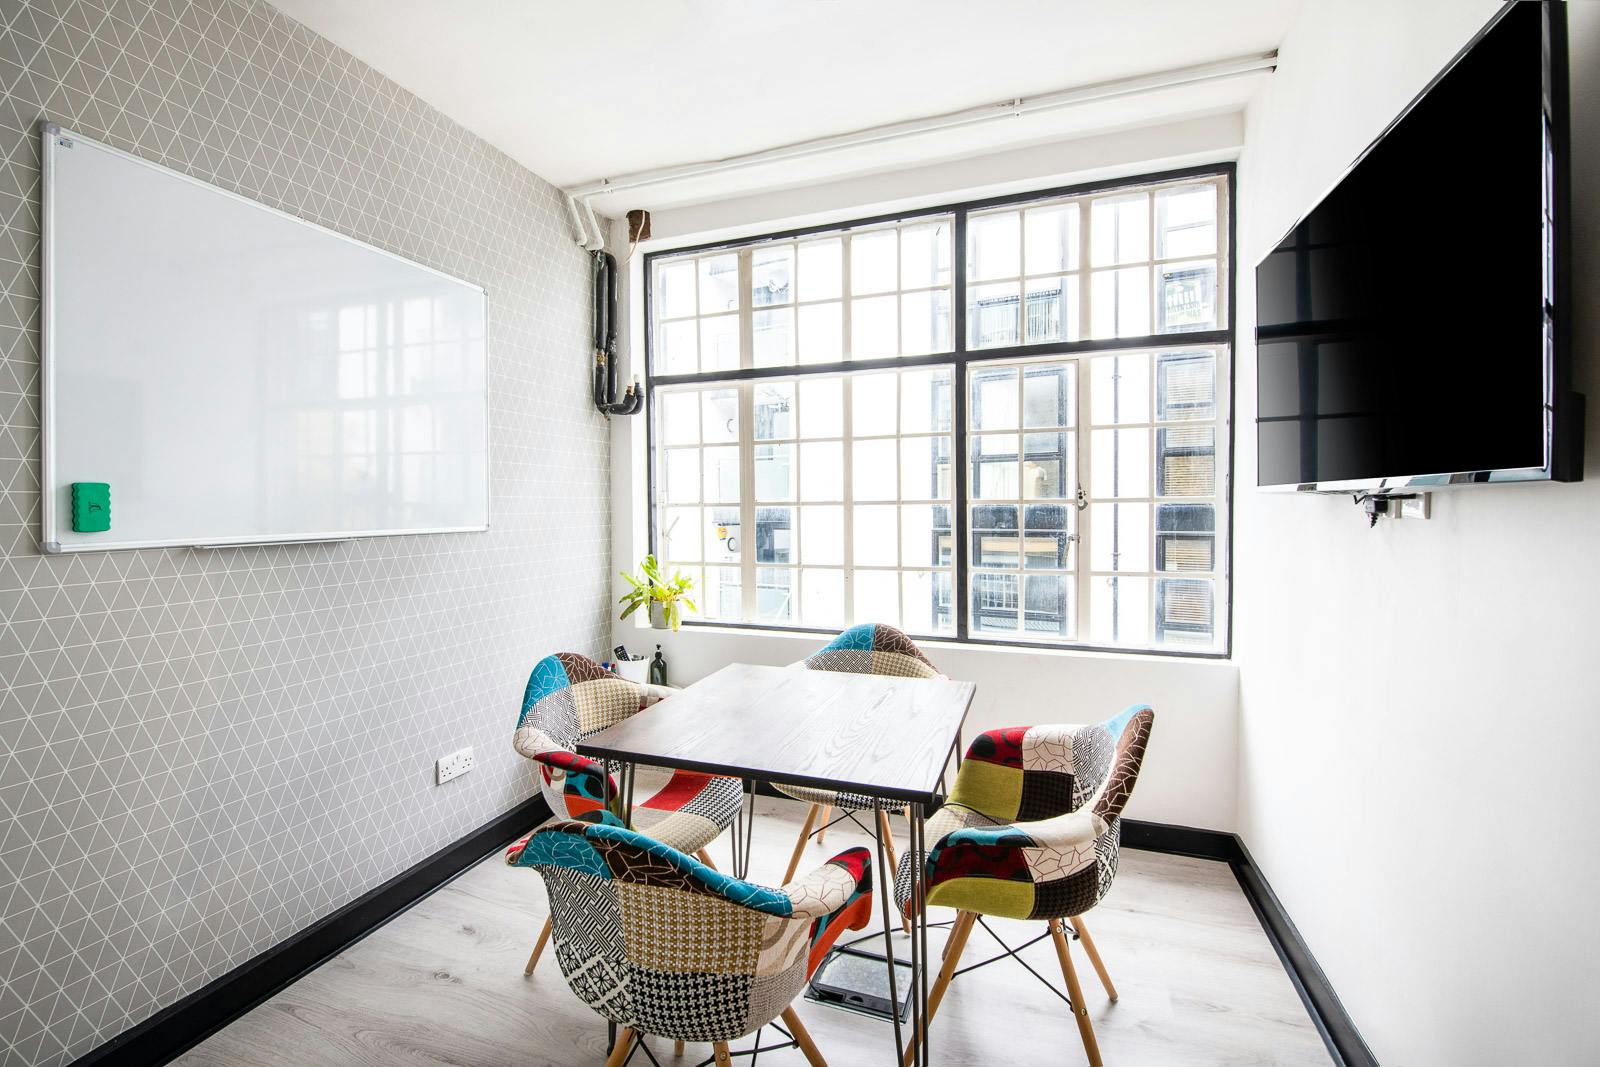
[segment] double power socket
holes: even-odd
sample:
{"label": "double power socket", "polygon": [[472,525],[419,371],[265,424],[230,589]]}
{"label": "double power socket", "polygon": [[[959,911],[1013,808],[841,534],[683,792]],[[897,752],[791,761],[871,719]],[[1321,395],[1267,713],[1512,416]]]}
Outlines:
{"label": "double power socket", "polygon": [[436,762],[436,783],[441,785],[473,770],[476,764],[472,747],[466,747],[439,758]]}

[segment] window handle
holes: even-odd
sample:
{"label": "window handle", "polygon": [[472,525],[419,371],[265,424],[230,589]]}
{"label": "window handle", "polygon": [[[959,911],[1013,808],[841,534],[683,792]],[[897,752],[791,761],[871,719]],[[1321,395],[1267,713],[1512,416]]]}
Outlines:
{"label": "window handle", "polygon": [[1081,511],[1086,509],[1088,505],[1088,500],[1086,492],[1081,486],[1076,490],[1076,506],[1077,510]]}

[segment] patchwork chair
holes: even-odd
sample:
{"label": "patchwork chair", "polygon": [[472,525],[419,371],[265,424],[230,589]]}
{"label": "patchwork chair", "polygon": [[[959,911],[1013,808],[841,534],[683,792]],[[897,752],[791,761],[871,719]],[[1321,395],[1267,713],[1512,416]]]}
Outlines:
{"label": "patchwork chair", "polygon": [[[576,744],[663,699],[670,691],[658,686],[644,686],[618,677],[585,656],[559,652],[541,659],[530,674],[512,744],[519,753],[539,764],[540,789],[557,819],[598,820],[609,796],[608,811],[622,821],[624,800],[606,766],[575,753]],[[698,854],[703,863],[712,863],[703,850],[739,815],[743,790],[739,779],[678,770],[663,788],[632,808],[633,827],[676,849]],[[524,972],[531,975],[551,934],[551,923],[547,918]],[[507,861],[514,864],[526,841],[524,837],[507,851]]]}
{"label": "patchwork chair", "polygon": [[[1051,725],[990,730],[974,739],[958,772],[949,800],[928,822],[925,876],[927,905],[957,908],[940,972],[929,994],[930,1023],[957,967],[968,936],[981,915],[1045,922],[1054,945],[1088,1061],[1096,1067],[1102,1062],[1062,924],[1069,922],[1112,1002],[1118,999],[1115,987],[1082,918],[1109,891],[1118,865],[1121,813],[1137,779],[1155,716],[1149,706],[1135,705],[1108,721],[1089,726]],[[916,913],[910,892],[910,864],[916,859],[908,852],[897,869],[895,897],[904,914]]]}
{"label": "patchwork chair", "polygon": [[[859,624],[844,631],[826,646],[799,664],[806,669],[917,678],[940,678],[944,677],[906,635],[894,627],[881,624]],[[852,814],[861,811],[874,811],[890,864],[896,866],[897,860],[885,805],[896,806],[877,798],[831,790],[773,783],[774,788],[792,798],[810,803],[808,814],[793,851],[784,881],[792,878],[815,825],[821,823],[815,834],[822,840],[834,807]]]}
{"label": "patchwork chair", "polygon": [[562,821],[532,833],[513,863],[537,870],[545,882],[554,919],[554,953],[572,991],[592,1009],[621,1028],[606,1064],[621,1067],[635,1042],[647,1035],[675,1038],[679,1055],[685,1041],[710,1042],[717,1065],[730,1063],[727,1044],[779,1018],[812,1067],[826,1067],[824,1059],[790,1005],[843,929],[863,929],[869,922],[873,900],[869,851],[859,846],[839,854],[811,873],[776,890],[722,874],[663,842],[622,827],[607,813],[600,822]]}

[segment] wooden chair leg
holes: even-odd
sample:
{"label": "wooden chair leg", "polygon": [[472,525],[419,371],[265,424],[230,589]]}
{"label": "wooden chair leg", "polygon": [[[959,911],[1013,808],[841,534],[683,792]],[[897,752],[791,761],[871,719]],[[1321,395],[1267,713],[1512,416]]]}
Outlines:
{"label": "wooden chair leg", "polygon": [[824,842],[826,830],[831,817],[832,807],[827,805],[823,805],[820,820],[820,828],[817,832],[817,840],[819,844]]}
{"label": "wooden chair leg", "polygon": [[798,867],[813,826],[821,808],[819,804],[810,804],[804,824],[791,856],[788,867],[780,885],[787,885],[793,878]]}
{"label": "wooden chair leg", "polygon": [[717,869],[706,849],[702,848],[697,850],[696,857],[699,861],[714,871]]}
{"label": "wooden chair leg", "polygon": [[680,1058],[684,1055],[685,1049],[685,1043],[683,1039],[676,1039],[674,1043],[674,1058]]}
{"label": "wooden chair leg", "polygon": [[630,1028],[621,1028],[618,1032],[611,1052],[606,1062],[606,1067],[620,1067],[626,1060],[635,1036],[634,1031]]}
{"label": "wooden chair leg", "polygon": [[525,968],[525,976],[531,975],[534,970],[551,934],[553,923],[552,919],[547,916]]}
{"label": "wooden chair leg", "polygon": [[713,1046],[714,1062],[720,1067],[730,1067],[731,1061],[728,1046],[726,1042],[715,1042]]}
{"label": "wooden chair leg", "polygon": [[1048,925],[1068,990],[1072,1008],[1086,1053],[1091,1067],[1104,1067],[1091,1022],[1088,1015],[1081,987],[1071,960],[1069,945],[1065,937],[1059,920],[1050,920]]}
{"label": "wooden chair leg", "polygon": [[[929,1025],[950,984],[971,931],[976,922],[976,913],[960,910],[947,940],[941,969],[929,992],[928,1005],[928,1021]],[[914,1047],[907,1046],[903,1058],[903,1064],[908,1065],[912,1062]],[[920,1031],[912,1037],[915,1042],[920,1036]]]}
{"label": "wooden chair leg", "polygon": [[1081,916],[1077,916],[1070,920],[1078,935],[1079,940],[1090,960],[1111,1002],[1118,1001],[1118,994],[1098,951]]}
{"label": "wooden chair leg", "polygon": [[798,1043],[803,1054],[811,1067],[827,1067],[826,1061],[818,1049],[810,1035],[791,1006],[784,1009],[780,1016]]}

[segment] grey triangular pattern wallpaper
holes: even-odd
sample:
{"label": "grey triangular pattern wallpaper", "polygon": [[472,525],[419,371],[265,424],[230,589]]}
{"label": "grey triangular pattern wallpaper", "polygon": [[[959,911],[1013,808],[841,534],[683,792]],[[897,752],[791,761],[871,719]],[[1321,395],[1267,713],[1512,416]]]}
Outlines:
{"label": "grey triangular pattern wallpaper", "polygon": [[[608,629],[608,432],[587,398],[587,259],[571,240],[558,191],[357,60],[262,3],[245,0],[0,0],[0,1065],[63,1065],[527,798],[535,785],[509,741],[528,667],[551,650],[602,651]],[[42,118],[487,287],[489,296],[492,451],[491,533],[384,538],[339,545],[40,556],[38,463],[39,123]],[[478,769],[442,787],[432,784],[433,759],[470,743]]]}

